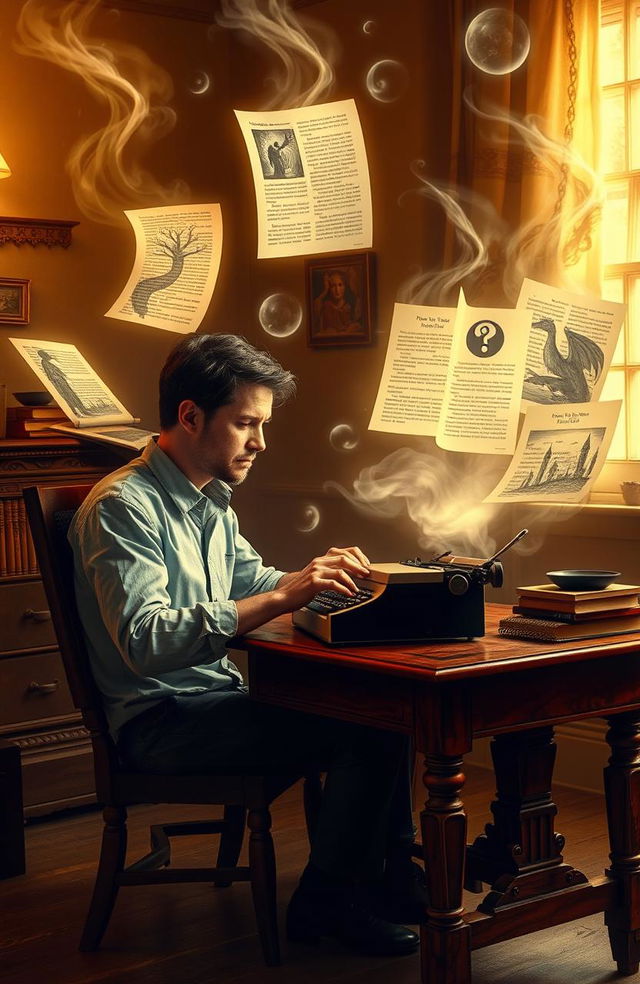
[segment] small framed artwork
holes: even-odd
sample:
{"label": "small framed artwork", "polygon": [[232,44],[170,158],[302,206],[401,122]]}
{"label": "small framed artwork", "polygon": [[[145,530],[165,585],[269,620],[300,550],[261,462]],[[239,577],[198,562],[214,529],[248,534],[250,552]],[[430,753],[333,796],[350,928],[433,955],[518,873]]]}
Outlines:
{"label": "small framed artwork", "polygon": [[375,254],[370,253],[357,254],[309,259],[305,261],[307,309],[307,319],[310,345],[320,347],[368,345],[372,342],[375,312]]}
{"label": "small framed artwork", "polygon": [[30,281],[25,279],[0,278],[0,323],[20,325],[29,325],[30,311]]}

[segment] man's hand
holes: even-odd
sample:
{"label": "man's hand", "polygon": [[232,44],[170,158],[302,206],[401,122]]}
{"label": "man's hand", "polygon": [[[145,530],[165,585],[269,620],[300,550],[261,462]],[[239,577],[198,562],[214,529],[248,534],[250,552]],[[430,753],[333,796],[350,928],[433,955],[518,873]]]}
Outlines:
{"label": "man's hand", "polygon": [[351,597],[358,590],[353,578],[369,577],[369,560],[359,547],[342,548],[332,547],[323,555],[312,560],[303,570],[284,574],[274,590],[237,601],[238,621],[237,634],[243,634],[279,615],[291,612],[306,605],[319,591],[332,590]]}
{"label": "man's hand", "polygon": [[281,578],[275,592],[283,594],[286,606],[282,611],[293,611],[303,606],[319,592],[325,590],[331,590],[350,596],[356,593],[357,589],[352,577],[369,577],[369,560],[357,546],[343,548],[331,547],[325,555],[313,559],[303,570],[287,574]]}

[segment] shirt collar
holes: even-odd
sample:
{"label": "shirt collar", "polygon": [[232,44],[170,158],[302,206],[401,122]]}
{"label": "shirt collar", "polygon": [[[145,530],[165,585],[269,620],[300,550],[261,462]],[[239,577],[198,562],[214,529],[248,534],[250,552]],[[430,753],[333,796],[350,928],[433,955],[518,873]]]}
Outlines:
{"label": "shirt collar", "polygon": [[152,437],[140,456],[182,513],[187,513],[196,506],[202,509],[208,499],[224,512],[229,506],[232,490],[228,484],[216,478],[205,485],[201,491],[195,486],[172,460],[157,444]]}

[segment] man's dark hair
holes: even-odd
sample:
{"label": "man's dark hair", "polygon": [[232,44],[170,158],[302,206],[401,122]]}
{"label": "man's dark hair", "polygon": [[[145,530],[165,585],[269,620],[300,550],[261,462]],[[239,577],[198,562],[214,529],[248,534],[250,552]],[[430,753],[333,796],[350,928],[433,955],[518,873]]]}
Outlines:
{"label": "man's dark hair", "polygon": [[159,384],[159,413],[161,430],[169,429],[177,423],[179,404],[186,399],[193,400],[205,413],[207,418],[222,406],[233,402],[238,385],[246,384],[260,384],[272,390],[276,407],[295,393],[295,377],[266,352],[256,349],[242,336],[226,334],[193,334],[180,341],[170,353],[161,372]]}

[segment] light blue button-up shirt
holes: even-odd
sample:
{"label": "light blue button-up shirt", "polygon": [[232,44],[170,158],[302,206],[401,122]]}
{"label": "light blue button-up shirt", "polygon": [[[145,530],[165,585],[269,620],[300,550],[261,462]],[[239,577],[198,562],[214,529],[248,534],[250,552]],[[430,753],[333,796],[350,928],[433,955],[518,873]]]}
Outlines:
{"label": "light blue button-up shirt", "polygon": [[103,696],[111,731],[115,738],[123,723],[169,695],[235,688],[243,682],[239,671],[227,657],[225,645],[237,630],[236,600],[274,589],[284,572],[264,566],[259,555],[239,532],[237,518],[230,506],[231,488],[217,479],[199,491],[152,439],[142,454],[98,483],[78,510],[68,534],[74,552],[76,596],[96,683]]}

